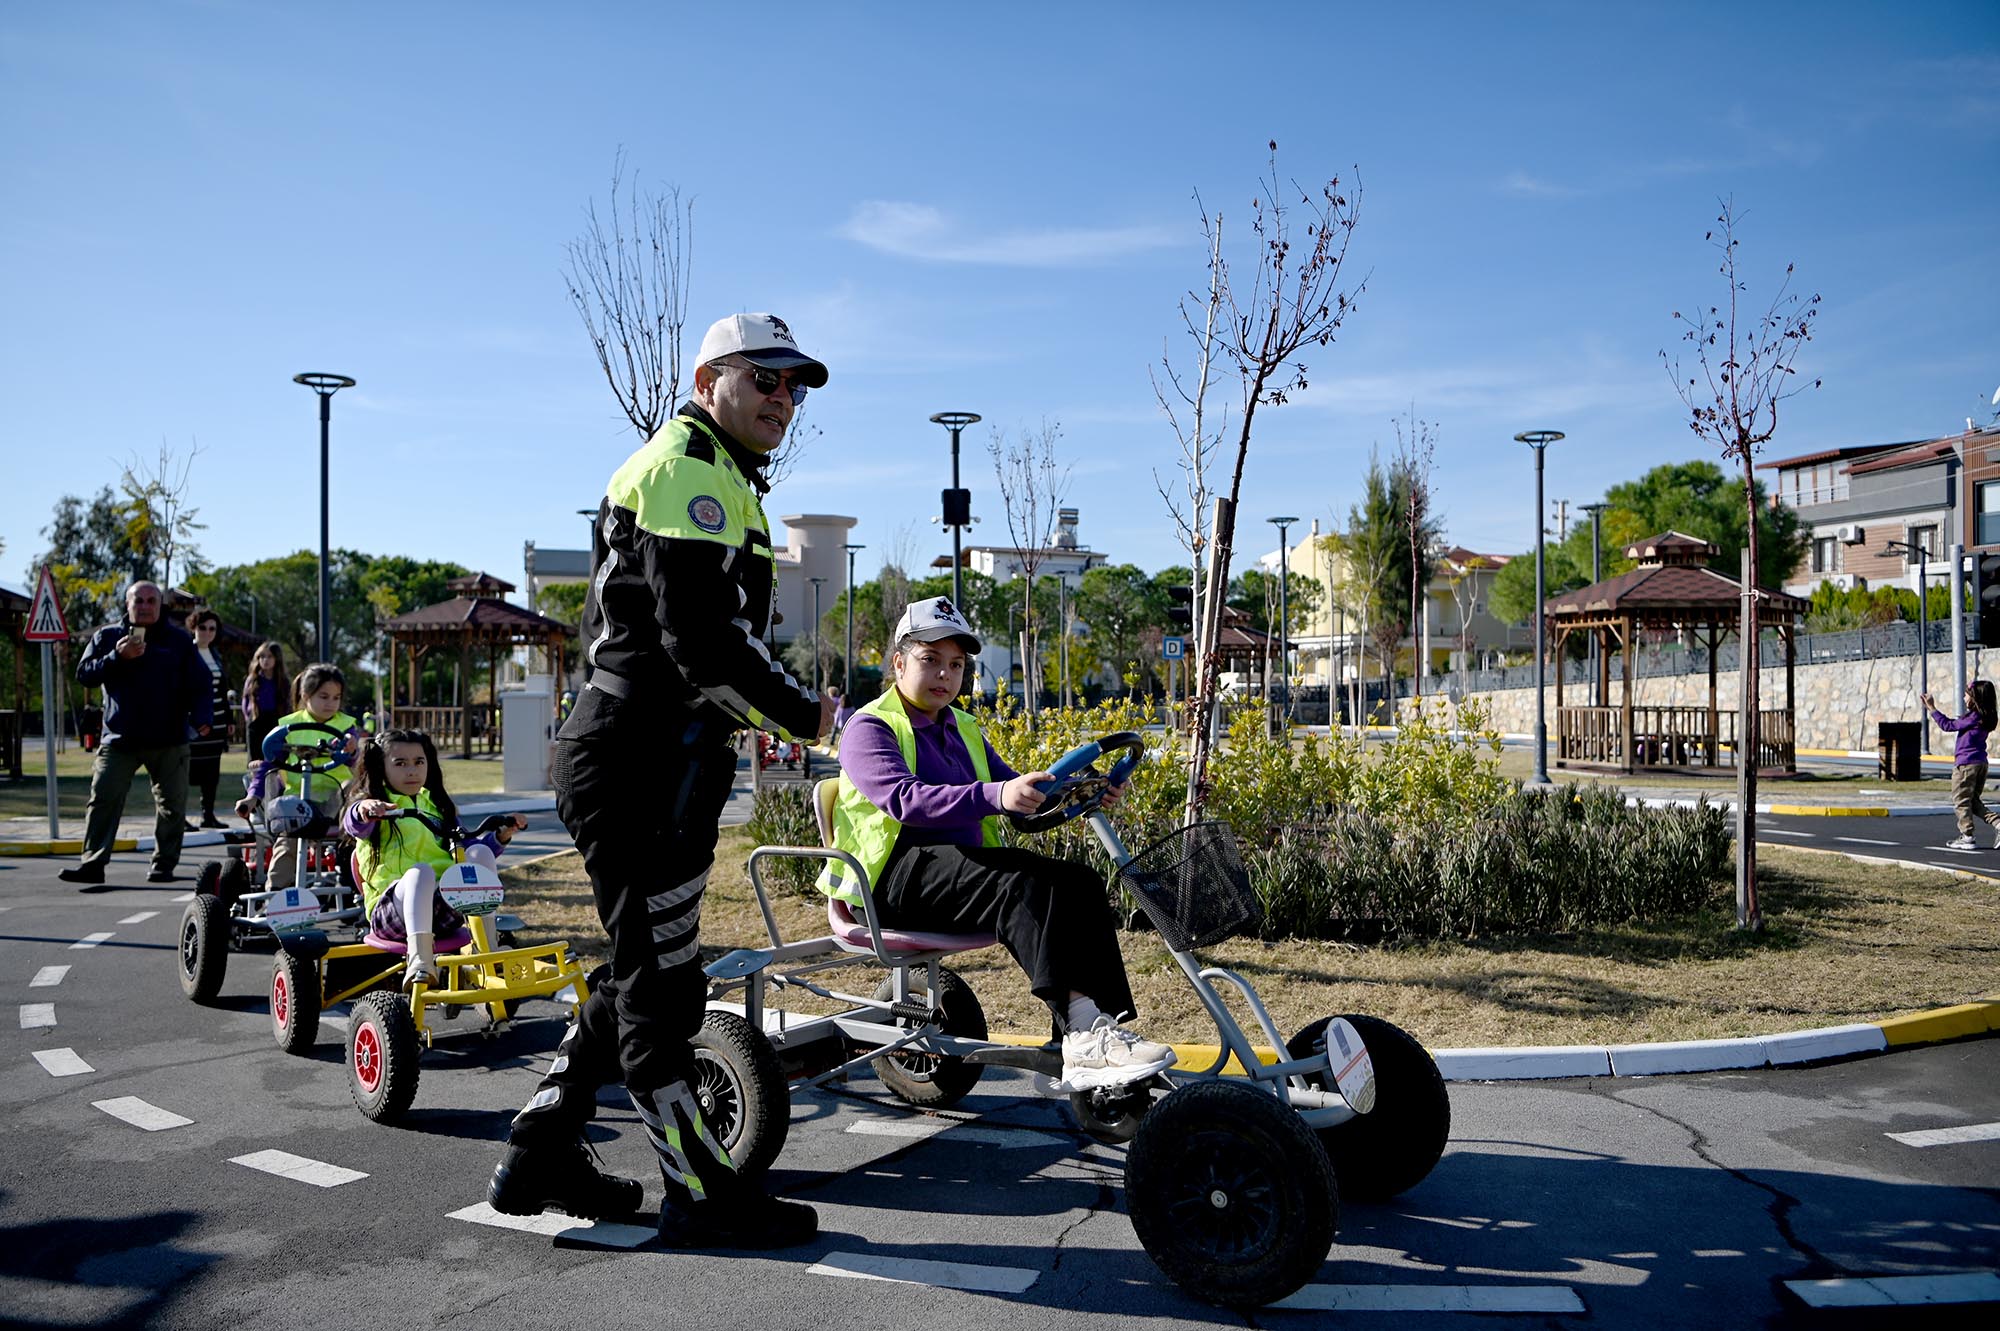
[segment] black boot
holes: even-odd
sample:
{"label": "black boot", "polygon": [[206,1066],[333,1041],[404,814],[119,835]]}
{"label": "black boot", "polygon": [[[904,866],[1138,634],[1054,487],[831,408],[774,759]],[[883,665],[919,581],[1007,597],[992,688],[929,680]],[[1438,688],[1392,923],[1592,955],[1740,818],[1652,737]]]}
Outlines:
{"label": "black boot", "polygon": [[685,1205],[670,1200],[662,1205],[658,1237],[663,1246],[678,1249],[728,1249],[765,1250],[795,1247],[811,1241],[817,1235],[817,1216],[813,1206],[759,1194],[738,1198],[734,1204],[706,1201]]}
{"label": "black boot", "polygon": [[614,1219],[632,1215],[643,1203],[643,1187],[638,1181],[602,1172],[582,1138],[563,1144],[526,1147],[511,1143],[494,1171],[488,1188],[488,1202],[496,1212],[512,1215],[533,1215],[552,1208],[581,1219]]}

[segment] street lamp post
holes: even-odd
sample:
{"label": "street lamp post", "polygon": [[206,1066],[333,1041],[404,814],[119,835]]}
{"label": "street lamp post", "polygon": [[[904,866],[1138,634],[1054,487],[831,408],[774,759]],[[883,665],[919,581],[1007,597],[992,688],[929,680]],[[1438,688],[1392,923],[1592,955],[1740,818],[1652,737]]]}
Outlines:
{"label": "street lamp post", "polygon": [[848,560],[846,596],[846,648],[844,660],[843,699],[845,704],[851,706],[853,701],[853,663],[854,643],[853,620],[855,553],[865,548],[865,544],[848,543],[841,547],[847,552]]}
{"label": "street lamp post", "polygon": [[1545,637],[1544,614],[1545,583],[1544,542],[1544,454],[1547,446],[1566,437],[1563,432],[1551,430],[1532,430],[1516,434],[1515,440],[1526,444],[1534,451],[1536,488],[1534,512],[1536,519],[1535,645],[1536,711],[1534,730],[1534,770],[1532,784],[1544,787],[1551,785],[1547,770],[1546,754],[1547,740],[1545,713]]}
{"label": "street lamp post", "polygon": [[946,427],[951,435],[951,488],[945,491],[942,498],[942,523],[952,529],[952,591],[953,603],[963,615],[961,539],[963,528],[970,523],[970,491],[961,488],[959,467],[960,433],[965,426],[979,422],[982,418],[977,413],[950,411],[934,414],[930,420]]}
{"label": "street lamp post", "polygon": [[320,429],[320,545],[318,569],[318,611],[316,629],[315,652],[321,660],[332,662],[329,640],[330,618],[329,537],[329,433],[331,396],[341,389],[355,386],[357,380],[343,375],[320,373],[302,373],[294,376],[294,382],[309,387],[317,394]]}
{"label": "street lamp post", "polygon": [[1278,650],[1282,688],[1282,701],[1288,722],[1290,714],[1288,642],[1289,634],[1288,601],[1288,527],[1301,519],[1295,516],[1279,516],[1266,519],[1269,523],[1278,527],[1280,538],[1281,579],[1280,584],[1280,610],[1278,622]]}
{"label": "street lamp post", "polygon": [[[1917,593],[1919,617],[1920,697],[1928,695],[1927,562],[1927,548],[1923,543],[1892,540],[1885,543],[1885,552],[1889,553],[1916,556],[1919,570]],[[1931,720],[1928,708],[1920,708],[1923,715],[1923,752],[1929,753],[1931,746]]]}
{"label": "street lamp post", "polygon": [[808,581],[812,584],[813,594],[812,645],[812,673],[814,690],[818,691],[821,685],[820,650],[821,586],[828,580],[824,577],[811,577]]}
{"label": "street lamp post", "polygon": [[[1609,506],[1607,502],[1599,501],[1580,506],[1590,515],[1592,536],[1592,585],[1602,580],[1601,563],[1601,514]],[[1594,635],[1589,642],[1589,657],[1591,677],[1591,695],[1594,706],[1604,707],[1606,703],[1599,689],[1600,668],[1598,664],[1599,645]]]}

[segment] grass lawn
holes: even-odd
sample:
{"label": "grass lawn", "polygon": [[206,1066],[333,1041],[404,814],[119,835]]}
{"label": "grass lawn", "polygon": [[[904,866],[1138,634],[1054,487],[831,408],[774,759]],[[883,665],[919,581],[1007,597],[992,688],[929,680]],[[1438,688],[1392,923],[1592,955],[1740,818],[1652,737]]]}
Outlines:
{"label": "grass lawn", "polygon": [[[24,756],[25,779],[18,781],[0,780],[0,819],[46,817],[45,759],[39,743],[32,741]],[[87,801],[94,756],[73,744],[57,756],[58,813],[63,820],[83,818]],[[501,791],[502,765],[499,755],[469,759],[443,758],[446,788],[455,795]],[[228,808],[242,793],[241,777],[246,765],[246,754],[239,748],[223,755],[221,784],[217,795],[218,813],[228,818]],[[127,816],[139,815],[152,808],[149,778],[142,772],[137,775],[126,803]],[[190,809],[200,815],[199,791],[190,790]]]}
{"label": "grass lawn", "polygon": [[[1764,848],[1758,856],[1767,930],[1754,938],[1735,933],[1729,885],[1718,885],[1714,911],[1696,920],[1660,925],[1628,925],[1592,932],[1383,947],[1234,940],[1202,953],[1203,960],[1246,975],[1287,1034],[1329,1013],[1358,1012],[1390,1019],[1434,1047],[1636,1042],[1765,1034],[1868,1020],[2000,993],[2000,912],[1992,884],[1939,872],[1900,870],[1795,850]],[[578,856],[570,851],[506,872],[510,909],[529,923],[528,939],[569,938],[594,966],[607,952]],[[1151,1037],[1210,1042],[1214,1029],[1167,952],[1151,934],[1126,933],[1120,939],[1142,1014],[1137,1026]],[[724,831],[703,909],[704,958],[768,941],[742,867],[752,842],[742,829]],[[959,956],[952,965],[976,990],[994,1031],[1042,1033],[1049,1019],[1009,957],[997,948]],[[783,894],[775,904],[787,940],[825,932],[821,901]],[[859,974],[838,983],[851,991],[874,981]]]}

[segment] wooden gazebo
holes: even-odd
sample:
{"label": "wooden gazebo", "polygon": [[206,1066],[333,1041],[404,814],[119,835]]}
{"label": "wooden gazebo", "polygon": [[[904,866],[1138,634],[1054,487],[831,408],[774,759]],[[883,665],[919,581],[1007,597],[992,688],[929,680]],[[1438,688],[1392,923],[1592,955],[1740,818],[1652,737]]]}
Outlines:
{"label": "wooden gazebo", "polygon": [[[1640,565],[1625,573],[1548,600],[1543,607],[1554,659],[1560,663],[1571,636],[1585,632],[1597,644],[1597,697],[1604,706],[1565,705],[1562,670],[1556,670],[1557,766],[1628,772],[1666,769],[1693,771],[1732,767],[1739,761],[1735,712],[1718,709],[1717,651],[1726,636],[1741,633],[1742,586],[1705,565],[1719,553],[1716,546],[1699,538],[1672,531],[1632,544],[1624,553]],[[1707,706],[1634,705],[1634,662],[1641,633],[1687,632],[1708,652]],[[1794,670],[1798,622],[1808,607],[1802,599],[1760,588],[1756,593],[1759,630],[1776,629],[1784,647],[1785,691],[1783,708],[1760,706],[1757,769],[1781,776],[1795,773]],[[1620,659],[1621,688],[1618,703],[1611,706],[1611,663],[1614,651]]]}
{"label": "wooden gazebo", "polygon": [[[479,705],[470,702],[470,670],[475,650],[485,654],[489,678],[497,683],[499,657],[517,647],[537,647],[548,651],[553,674],[562,677],[567,645],[576,630],[565,624],[503,600],[513,585],[481,572],[449,581],[446,586],[455,593],[452,599],[392,618],[383,627],[389,643],[388,689],[394,701],[389,709],[392,726],[424,728],[444,751],[455,747],[461,756],[470,758],[476,738],[487,753],[498,751],[501,741],[497,697]],[[457,649],[457,699],[453,705],[426,705],[420,689],[422,659],[432,652]]]}

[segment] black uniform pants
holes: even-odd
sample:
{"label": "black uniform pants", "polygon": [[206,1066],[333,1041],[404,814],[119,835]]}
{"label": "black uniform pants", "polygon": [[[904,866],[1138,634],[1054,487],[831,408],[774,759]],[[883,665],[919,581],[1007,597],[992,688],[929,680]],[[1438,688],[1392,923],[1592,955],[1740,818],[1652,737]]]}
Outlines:
{"label": "black uniform pants", "polygon": [[610,968],[575,1014],[548,1075],[512,1127],[511,1140],[520,1145],[575,1139],[594,1112],[596,1088],[620,1080],[638,1101],[666,1088],[682,1096],[693,1066],[689,1041],[702,1022],[707,987],[697,943],[701,902],[737,760],[726,729],[681,710],[615,697],[594,688],[585,690],[557,738],[554,777],[560,817],[577,842],[611,946]]}
{"label": "black uniform pants", "polygon": [[897,847],[873,892],[884,927],[935,932],[993,932],[1027,974],[1033,993],[1049,1005],[1061,1027],[1072,990],[1089,997],[1103,1012],[1116,1017],[1136,1008],[1117,941],[1116,923],[1102,879],[1088,866],[1012,847]]}

